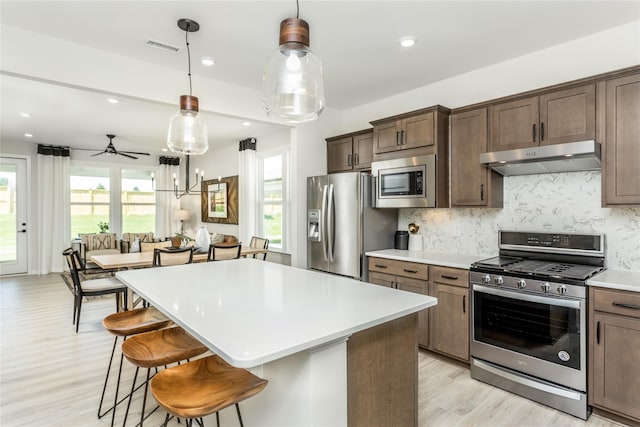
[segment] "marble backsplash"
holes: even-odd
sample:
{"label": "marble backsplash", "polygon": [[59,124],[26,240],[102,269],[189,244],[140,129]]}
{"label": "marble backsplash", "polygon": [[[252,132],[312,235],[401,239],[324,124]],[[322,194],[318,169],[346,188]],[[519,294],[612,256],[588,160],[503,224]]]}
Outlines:
{"label": "marble backsplash", "polygon": [[473,208],[451,209],[401,209],[399,215],[399,228],[404,230],[411,221],[421,226],[420,231],[423,235],[424,249],[439,252],[476,255],[480,258],[496,255],[498,251],[497,231],[502,230],[605,234],[607,268],[640,271],[640,208],[601,208],[601,175],[598,171],[504,177],[504,209]]}

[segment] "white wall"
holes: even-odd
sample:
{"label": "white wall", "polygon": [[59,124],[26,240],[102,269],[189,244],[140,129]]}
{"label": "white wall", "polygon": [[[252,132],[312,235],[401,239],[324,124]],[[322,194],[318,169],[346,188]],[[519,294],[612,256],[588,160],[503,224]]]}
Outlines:
{"label": "white wall", "polygon": [[[487,256],[497,253],[497,231],[501,229],[572,232],[605,233],[607,238],[607,263],[610,268],[640,270],[640,208],[602,208],[600,199],[601,189],[600,172],[539,175],[506,178],[504,184],[505,209],[400,209],[398,228],[404,230],[409,222],[421,223],[425,239],[425,248],[435,251]],[[437,104],[454,108],[618,69],[640,64],[640,20],[636,22],[458,76],[347,111],[343,114],[342,133],[366,127],[368,121]]]}

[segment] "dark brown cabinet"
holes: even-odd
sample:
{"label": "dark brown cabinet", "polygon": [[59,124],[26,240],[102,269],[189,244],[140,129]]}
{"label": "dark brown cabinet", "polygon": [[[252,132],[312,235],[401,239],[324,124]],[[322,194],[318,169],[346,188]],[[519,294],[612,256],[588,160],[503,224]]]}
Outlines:
{"label": "dark brown cabinet", "polygon": [[501,208],[503,204],[503,180],[502,176],[480,164],[479,157],[481,153],[487,152],[488,145],[487,124],[487,108],[480,109],[453,114],[450,119],[451,182],[451,207],[496,207]]}
{"label": "dark brown cabinet", "polygon": [[[425,295],[428,295],[428,266],[424,264],[370,257],[369,260],[369,282],[374,284],[393,288]],[[423,310],[418,313],[418,344],[427,349],[429,342],[428,310]]]}
{"label": "dark brown cabinet", "polygon": [[327,169],[328,173],[370,169],[373,158],[373,138],[372,130],[366,130],[349,134],[326,139],[327,143]]}
{"label": "dark brown cabinet", "polygon": [[491,106],[489,110],[489,151],[498,151],[588,140],[595,140],[596,130],[596,88],[594,84],[584,86],[555,91],[536,96],[505,102]]}
{"label": "dark brown cabinet", "polygon": [[599,288],[590,288],[590,298],[591,306],[590,315],[591,323],[590,342],[590,374],[589,401],[595,407],[640,422],[640,293],[630,292]]}
{"label": "dark brown cabinet", "polygon": [[609,80],[606,84],[606,137],[603,147],[604,151],[603,178],[603,206],[636,205],[640,204],[640,174],[638,170],[640,162],[640,74],[636,74]]}
{"label": "dark brown cabinet", "polygon": [[431,277],[429,294],[438,299],[438,304],[430,310],[429,330],[430,340],[430,349],[461,360],[469,362],[469,306],[470,302],[468,274],[468,270],[445,267],[431,266],[430,271]]}
{"label": "dark brown cabinet", "polygon": [[[446,150],[446,132],[450,110],[441,106],[436,106],[371,122],[373,126],[373,139],[374,159],[386,153],[403,152],[407,150],[418,149],[402,154],[402,156],[407,156],[423,154],[446,154],[446,152],[439,153],[439,151]],[[387,159],[399,156],[383,156],[379,159]],[[444,144],[444,148],[440,148],[439,144]]]}

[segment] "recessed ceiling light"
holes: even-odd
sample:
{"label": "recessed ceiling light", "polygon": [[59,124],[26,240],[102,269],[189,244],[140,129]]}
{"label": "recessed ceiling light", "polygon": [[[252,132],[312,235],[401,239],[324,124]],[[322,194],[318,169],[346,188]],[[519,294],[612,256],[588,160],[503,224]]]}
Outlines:
{"label": "recessed ceiling light", "polygon": [[215,64],[215,60],[211,57],[202,57],[201,59],[201,63],[206,66],[212,66]]}
{"label": "recessed ceiling light", "polygon": [[118,99],[114,98],[107,98],[107,100],[109,103],[116,104],[120,102]]}
{"label": "recessed ceiling light", "polygon": [[28,138],[34,137],[33,136],[33,134],[29,133],[25,133],[24,136]]}
{"label": "recessed ceiling light", "polygon": [[168,152],[168,148],[162,148],[161,151],[166,152]]}
{"label": "recessed ceiling light", "polygon": [[251,122],[247,121],[243,121],[242,124],[244,126],[250,126],[251,124]]}
{"label": "recessed ceiling light", "polygon": [[405,36],[398,39],[398,41],[402,47],[410,47],[415,45],[416,41],[416,37],[414,36]]}
{"label": "recessed ceiling light", "polygon": [[21,117],[27,118],[31,117],[31,114],[26,112],[21,112],[19,113]]}

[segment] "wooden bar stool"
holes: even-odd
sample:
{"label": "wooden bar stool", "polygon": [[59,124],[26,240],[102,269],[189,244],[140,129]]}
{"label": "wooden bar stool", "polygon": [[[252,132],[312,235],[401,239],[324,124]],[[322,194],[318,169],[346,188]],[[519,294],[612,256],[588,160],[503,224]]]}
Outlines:
{"label": "wooden bar stool", "polygon": [[[140,421],[137,425],[142,426],[145,418],[145,410],[149,380],[151,376],[151,368],[157,368],[189,359],[208,352],[208,348],[195,339],[182,328],[177,326],[170,328],[148,332],[131,337],[122,344],[122,353],[136,368],[123,423],[125,427],[136,384],[139,368],[147,368],[147,377],[144,383],[145,387]],[[154,409],[149,415],[155,411]]]}
{"label": "wooden bar stool", "polygon": [[243,423],[238,403],[257,394],[265,388],[268,381],[254,375],[247,370],[233,367],[216,355],[213,355],[165,370],[155,375],[151,382],[151,391],[157,402],[168,412],[163,426],[167,425],[171,415],[187,419],[187,427],[191,427],[194,418],[200,425],[204,425],[202,418],[215,412],[218,425],[219,421],[217,412],[231,405],[235,405],[241,427]]}
{"label": "wooden bar stool", "polygon": [[122,337],[124,342],[128,336],[165,328],[173,322],[154,307],[148,307],[115,313],[108,316],[103,319],[103,327],[114,336],[114,342],[108,367],[98,410],[98,420],[112,410],[112,415],[111,426],[114,425],[116,406],[126,399],[126,395],[122,400],[118,401],[118,395],[123,363],[123,354],[121,354],[113,406],[101,414],[104,399],[118,338]]}

